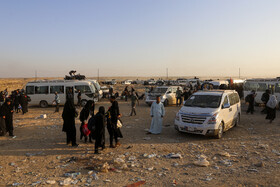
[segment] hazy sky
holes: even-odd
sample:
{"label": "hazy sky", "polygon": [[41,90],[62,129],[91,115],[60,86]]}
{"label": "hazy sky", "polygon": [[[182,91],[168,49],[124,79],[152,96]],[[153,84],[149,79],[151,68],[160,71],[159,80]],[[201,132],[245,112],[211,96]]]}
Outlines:
{"label": "hazy sky", "polygon": [[280,0],[274,0],[138,0],[50,0],[44,1],[32,0],[0,0],[0,77],[33,77],[36,69],[39,76],[64,76],[69,70],[74,69],[88,76],[96,76],[99,67],[101,76],[165,76],[168,67],[170,76],[238,76],[238,68],[241,67],[241,76],[268,76],[272,77],[280,76]]}

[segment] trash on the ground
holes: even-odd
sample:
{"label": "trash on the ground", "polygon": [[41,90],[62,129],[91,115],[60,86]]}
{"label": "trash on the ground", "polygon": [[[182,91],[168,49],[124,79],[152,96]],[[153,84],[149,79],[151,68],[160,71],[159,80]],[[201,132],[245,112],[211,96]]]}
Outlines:
{"label": "trash on the ground", "polygon": [[65,179],[62,181],[61,180],[59,184],[63,186],[66,185],[64,186],[69,185],[70,185],[75,181],[70,178],[67,178]]}
{"label": "trash on the ground", "polygon": [[109,169],[109,165],[106,161],[101,168],[101,172],[108,173]]}
{"label": "trash on the ground", "polygon": [[98,180],[99,178],[95,172],[93,175],[92,173],[92,177],[95,179],[93,180]]}
{"label": "trash on the ground", "polygon": [[202,167],[206,167],[210,165],[209,161],[206,160],[206,158],[202,158],[194,162],[194,166],[195,165]]}
{"label": "trash on the ground", "polygon": [[8,165],[12,166],[15,166],[15,163],[11,163]]}
{"label": "trash on the ground", "polygon": [[164,156],[167,158],[175,159],[179,159],[184,158],[180,155],[182,154],[176,153],[178,154],[172,153],[169,154]]}
{"label": "trash on the ground", "polygon": [[254,164],[256,167],[264,167],[265,166],[263,162],[261,162]]}
{"label": "trash on the ground", "polygon": [[138,182],[125,186],[126,187],[137,187],[145,184],[147,182],[145,181],[138,181]]}
{"label": "trash on the ground", "polygon": [[45,114],[43,114],[41,115],[40,116],[41,119],[46,119],[47,117],[47,115]]}
{"label": "trash on the ground", "polygon": [[155,168],[151,167],[146,169],[149,171],[151,171]]}
{"label": "trash on the ground", "polygon": [[228,157],[232,156],[227,152],[222,152],[218,153],[220,156]]}
{"label": "trash on the ground", "polygon": [[12,186],[18,186],[23,185],[23,183],[13,183]]}
{"label": "trash on the ground", "polygon": [[218,161],[222,164],[228,166],[232,166],[232,164],[231,160],[226,159],[224,160]]}
{"label": "trash on the ground", "polygon": [[127,159],[130,161],[132,161],[136,160],[136,157],[135,156],[131,156]]}
{"label": "trash on the ground", "polygon": [[104,181],[104,182],[109,183],[112,181],[108,179],[107,179],[105,180]]}
{"label": "trash on the ground", "polygon": [[65,173],[64,176],[66,177],[70,177],[74,178],[78,176],[78,175],[82,175],[81,174],[80,172],[74,172],[72,173]]}
{"label": "trash on the ground", "polygon": [[57,182],[53,180],[47,180],[46,183],[49,184],[55,184]]}
{"label": "trash on the ground", "polygon": [[256,169],[247,169],[247,171],[252,172],[258,172],[258,170]]}
{"label": "trash on the ground", "polygon": [[260,149],[268,149],[269,146],[266,144],[259,144],[258,147]]}
{"label": "trash on the ground", "polygon": [[151,140],[151,137],[144,137],[143,140]]}

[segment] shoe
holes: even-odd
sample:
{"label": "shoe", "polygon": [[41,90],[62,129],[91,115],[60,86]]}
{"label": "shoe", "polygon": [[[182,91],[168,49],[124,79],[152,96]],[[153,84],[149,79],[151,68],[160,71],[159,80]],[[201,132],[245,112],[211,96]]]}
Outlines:
{"label": "shoe", "polygon": [[146,134],[153,134],[151,132],[147,132]]}
{"label": "shoe", "polygon": [[95,150],[94,154],[102,154],[97,151],[99,150]]}
{"label": "shoe", "polygon": [[93,143],[94,142],[90,140],[89,143]]}
{"label": "shoe", "polygon": [[72,147],[78,147],[79,145],[80,144],[76,144],[72,145]]}
{"label": "shoe", "polygon": [[110,148],[116,148],[116,146],[112,145],[110,145]]}

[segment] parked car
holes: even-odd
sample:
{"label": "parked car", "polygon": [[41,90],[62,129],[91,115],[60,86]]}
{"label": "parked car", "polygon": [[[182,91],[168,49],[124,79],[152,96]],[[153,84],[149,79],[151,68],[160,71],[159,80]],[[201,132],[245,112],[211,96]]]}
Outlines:
{"label": "parked car", "polygon": [[[161,101],[164,105],[165,106],[176,104],[176,93],[178,86],[158,86],[151,90],[149,94],[148,92],[146,95],[146,105],[147,103],[150,107],[155,100],[156,102],[156,97],[159,96],[161,97]],[[182,92],[184,92],[183,91],[182,87],[179,87]]]}
{"label": "parked car", "polygon": [[175,122],[175,129],[182,132],[212,136],[214,136],[217,138],[222,138],[223,133],[231,128],[235,126],[240,122],[241,110],[241,105],[239,96],[237,92],[233,90],[214,90],[212,91],[200,91],[195,93],[185,102],[183,107],[179,111],[176,115]]}
{"label": "parked car", "polygon": [[124,85],[128,85],[132,84],[133,81],[131,80],[126,80],[121,83]]}

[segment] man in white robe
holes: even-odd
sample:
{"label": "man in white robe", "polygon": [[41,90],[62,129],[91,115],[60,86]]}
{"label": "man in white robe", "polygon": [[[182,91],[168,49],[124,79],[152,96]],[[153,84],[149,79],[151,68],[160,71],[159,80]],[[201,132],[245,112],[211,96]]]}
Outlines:
{"label": "man in white robe", "polygon": [[161,97],[157,96],[156,101],[155,103],[154,101],[151,107],[151,112],[150,114],[152,118],[151,126],[149,131],[148,134],[160,134],[162,130],[162,126],[163,118],[165,114],[165,112],[164,105],[160,102],[160,98]]}

